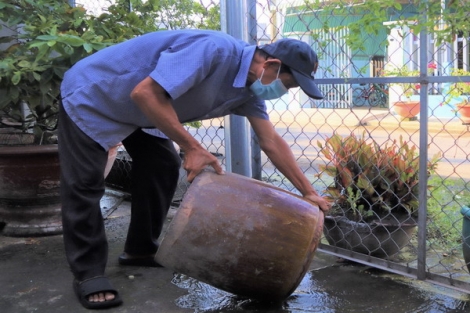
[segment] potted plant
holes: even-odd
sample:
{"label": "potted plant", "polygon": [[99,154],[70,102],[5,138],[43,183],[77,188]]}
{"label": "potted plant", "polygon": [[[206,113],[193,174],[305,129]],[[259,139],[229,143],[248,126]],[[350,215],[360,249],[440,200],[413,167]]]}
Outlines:
{"label": "potted plant", "polygon": [[[392,86],[397,86],[400,90],[396,91],[399,93],[399,101],[393,102],[394,111],[404,119],[412,120],[416,119],[416,115],[418,115],[420,111],[420,101],[412,101],[411,98],[414,95],[419,94],[420,84],[414,83],[392,83]],[[392,68],[390,67],[384,71],[384,76],[411,77],[415,77],[419,76],[419,71],[415,70],[410,70],[406,64],[401,67],[396,67]]]}
{"label": "potted plant", "polygon": [[[168,26],[178,28],[188,25],[210,28],[218,27],[218,12],[217,7],[207,11],[197,2],[171,0],[164,4],[138,0],[131,2],[134,9],[130,10],[130,2],[126,0],[118,0],[104,12],[97,16],[88,14],[84,8],[70,6],[67,0],[0,0],[0,172],[0,229],[4,235],[23,236],[51,234],[61,232],[60,204],[59,199],[59,180],[60,172],[58,158],[57,137],[55,133],[59,103],[59,89],[64,73],[74,64],[83,58],[105,47],[145,33],[158,30],[168,16],[168,12],[178,12],[177,18],[171,14],[171,21]],[[194,22],[194,15],[201,18],[199,22]]]}
{"label": "potted plant", "polygon": [[468,270],[469,270],[470,273],[470,205],[464,205],[461,209],[461,213],[463,217],[462,230],[462,247],[464,259]]}
{"label": "potted plant", "polygon": [[[318,145],[323,155],[329,163],[321,166],[319,176],[328,175],[334,179],[333,184],[327,188],[326,193],[335,202],[329,215],[325,217],[325,237],[331,245],[378,257],[391,257],[409,242],[416,227],[416,221],[418,205],[418,190],[419,160],[416,147],[400,138],[384,145],[365,139],[365,133],[361,138],[353,134],[344,138],[334,133],[331,137],[327,137],[324,146],[319,140]],[[429,163],[427,170],[430,175],[435,171],[439,155],[435,155]]]}
{"label": "potted plant", "polygon": [[[470,81],[459,81],[449,85],[448,91],[445,94],[445,99],[443,104],[450,104],[451,101],[456,101],[456,110],[460,115],[461,120],[464,125],[470,125]],[[451,72],[451,76],[470,76],[470,72],[462,69],[453,68]]]}
{"label": "potted plant", "polygon": [[[0,41],[4,46],[1,52],[0,67],[0,168],[2,174],[0,178],[0,223],[3,227],[3,235],[23,236],[61,233],[60,203],[59,198],[60,171],[58,158],[57,137],[54,133],[57,123],[60,85],[65,71],[82,58],[109,45],[141,33],[138,24],[139,19],[119,7],[112,7],[113,12],[96,17],[87,14],[83,8],[70,6],[67,1],[45,0],[2,0],[0,4]],[[134,27],[129,27],[128,19],[135,22]]]}
{"label": "potted plant", "polygon": [[462,227],[462,246],[463,256],[468,270],[470,273],[470,205],[465,205],[460,209],[460,213],[461,213],[463,218]]}

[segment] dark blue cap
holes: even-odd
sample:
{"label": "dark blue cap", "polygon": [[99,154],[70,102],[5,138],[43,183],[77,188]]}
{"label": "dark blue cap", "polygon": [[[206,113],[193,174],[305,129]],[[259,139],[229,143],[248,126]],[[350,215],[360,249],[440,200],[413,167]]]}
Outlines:
{"label": "dark blue cap", "polygon": [[310,45],[302,41],[289,38],[281,39],[271,44],[262,46],[259,48],[272,56],[278,59],[284,64],[290,68],[294,78],[304,92],[310,97],[316,99],[323,99],[323,95],[314,82],[314,75],[318,66],[318,59],[317,55],[313,50]]}

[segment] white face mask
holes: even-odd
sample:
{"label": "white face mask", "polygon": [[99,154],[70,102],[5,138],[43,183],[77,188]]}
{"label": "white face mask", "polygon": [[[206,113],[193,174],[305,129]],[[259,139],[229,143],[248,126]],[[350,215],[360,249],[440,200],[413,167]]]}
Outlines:
{"label": "white face mask", "polygon": [[278,98],[287,93],[288,89],[284,85],[280,79],[279,80],[280,66],[277,74],[277,78],[271,83],[266,85],[262,84],[261,80],[264,73],[264,68],[260,78],[255,81],[250,87],[251,90],[255,95],[264,100],[270,100]]}

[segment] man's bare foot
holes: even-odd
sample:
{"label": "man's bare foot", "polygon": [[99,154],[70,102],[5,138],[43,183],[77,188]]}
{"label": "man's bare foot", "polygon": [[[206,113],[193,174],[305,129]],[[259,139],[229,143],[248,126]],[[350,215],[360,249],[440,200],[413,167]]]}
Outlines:
{"label": "man's bare foot", "polygon": [[116,296],[112,293],[108,292],[104,293],[100,293],[89,296],[88,301],[91,302],[99,302],[110,301],[114,299],[115,297]]}
{"label": "man's bare foot", "polygon": [[103,276],[96,276],[82,281],[74,280],[73,285],[74,291],[80,302],[85,308],[90,309],[100,309],[112,307],[117,306],[122,304],[122,301],[117,290],[112,286],[107,277]]}

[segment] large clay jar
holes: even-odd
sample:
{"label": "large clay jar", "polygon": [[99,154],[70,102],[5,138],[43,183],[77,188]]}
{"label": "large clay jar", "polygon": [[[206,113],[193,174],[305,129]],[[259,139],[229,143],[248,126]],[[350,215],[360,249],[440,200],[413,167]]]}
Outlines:
{"label": "large clay jar", "polygon": [[286,298],[297,288],[308,269],[322,234],[324,216],[318,207],[289,192],[256,180],[239,175],[229,173],[218,175],[210,171],[205,171],[196,177],[188,189],[178,210],[167,230],[156,256],[156,260],[162,265],[223,290],[239,295],[257,299],[281,300]]}

